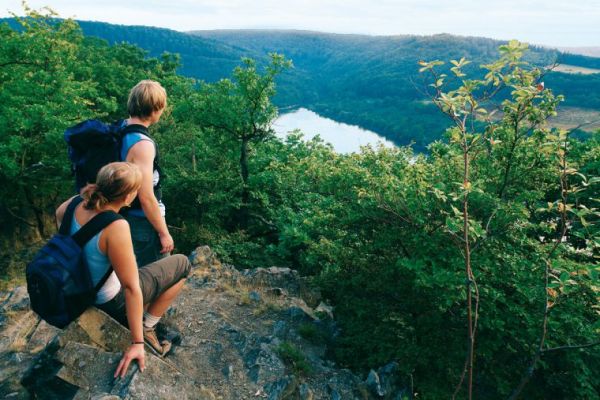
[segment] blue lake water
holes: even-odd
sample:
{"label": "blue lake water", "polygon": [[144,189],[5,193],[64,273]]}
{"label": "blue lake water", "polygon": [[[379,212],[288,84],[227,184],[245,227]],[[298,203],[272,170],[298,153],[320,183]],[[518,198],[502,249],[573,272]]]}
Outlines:
{"label": "blue lake water", "polygon": [[300,129],[304,135],[305,140],[309,140],[318,135],[326,142],[332,144],[335,151],[339,153],[345,153],[360,152],[360,147],[369,144],[375,147],[378,143],[382,143],[387,147],[394,147],[394,144],[376,133],[356,126],[338,122],[334,120],[320,116],[320,115],[303,107],[295,111],[281,115],[274,121],[273,126],[278,137],[284,139],[288,133],[296,129]]}

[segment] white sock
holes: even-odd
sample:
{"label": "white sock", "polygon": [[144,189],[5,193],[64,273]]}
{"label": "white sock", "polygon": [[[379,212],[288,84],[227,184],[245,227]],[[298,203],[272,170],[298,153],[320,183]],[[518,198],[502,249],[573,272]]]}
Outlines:
{"label": "white sock", "polygon": [[143,321],[143,326],[146,328],[152,328],[160,321],[161,317],[154,316],[148,312],[146,311],[144,312]]}

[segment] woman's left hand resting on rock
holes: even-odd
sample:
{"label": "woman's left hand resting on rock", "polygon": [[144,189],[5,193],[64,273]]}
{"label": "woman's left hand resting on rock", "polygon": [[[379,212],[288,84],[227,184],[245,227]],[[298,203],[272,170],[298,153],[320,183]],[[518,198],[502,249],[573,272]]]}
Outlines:
{"label": "woman's left hand resting on rock", "polygon": [[140,370],[143,372],[145,368],[145,358],[144,343],[138,344],[132,344],[125,353],[118,366],[115,372],[114,377],[118,377],[123,378],[125,375],[132,360],[137,360],[139,365]]}

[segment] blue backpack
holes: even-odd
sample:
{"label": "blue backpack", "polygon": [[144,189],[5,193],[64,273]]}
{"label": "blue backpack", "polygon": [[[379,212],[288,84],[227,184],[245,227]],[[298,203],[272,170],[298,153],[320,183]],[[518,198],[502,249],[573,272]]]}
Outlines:
{"label": "blue backpack", "polygon": [[72,170],[75,176],[76,184],[76,191],[79,193],[81,189],[89,183],[94,183],[98,172],[103,166],[116,161],[122,161],[121,156],[121,150],[123,138],[126,134],[136,132],[147,133],[146,127],[139,125],[128,125],[122,128],[123,124],[122,120],[111,124],[106,124],[98,120],[94,119],[92,120],[87,120],[67,129],[64,134],[64,138],[68,145],[68,154],[72,164]]}
{"label": "blue backpack", "polygon": [[82,198],[78,195],[70,203],[65,213],[60,229],[36,255],[33,261],[27,265],[26,270],[27,289],[29,294],[31,307],[40,317],[50,324],[62,329],[84,312],[86,308],[94,303],[97,291],[102,287],[112,272],[111,266],[98,284],[94,287],[83,250],[84,245],[93,237],[112,222],[122,218],[119,214],[112,211],[105,211],[95,216],[72,236],[69,234],[76,206],[81,203]]}

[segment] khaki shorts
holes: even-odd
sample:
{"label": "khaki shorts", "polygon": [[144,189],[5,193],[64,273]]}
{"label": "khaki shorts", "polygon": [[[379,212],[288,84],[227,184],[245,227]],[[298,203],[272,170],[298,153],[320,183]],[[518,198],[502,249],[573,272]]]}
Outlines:
{"label": "khaki shorts", "polygon": [[[144,306],[154,302],[161,294],[172,286],[188,276],[191,268],[191,264],[186,256],[179,254],[166,257],[152,263],[146,265],[138,270],[140,287],[142,292]],[[115,297],[107,302],[96,307],[106,312],[122,324],[127,326],[127,322],[124,289],[122,288]]]}

